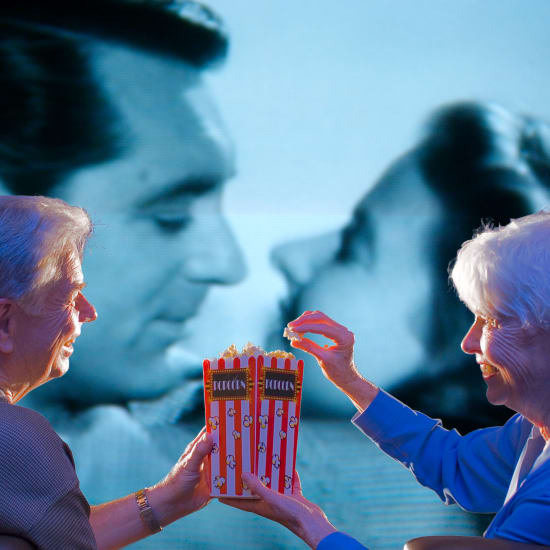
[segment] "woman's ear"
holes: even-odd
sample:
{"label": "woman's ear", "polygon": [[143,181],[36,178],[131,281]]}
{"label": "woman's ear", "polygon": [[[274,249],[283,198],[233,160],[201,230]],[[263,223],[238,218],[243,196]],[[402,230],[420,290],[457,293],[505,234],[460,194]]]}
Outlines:
{"label": "woman's ear", "polygon": [[0,298],[0,353],[8,354],[13,351],[13,336],[15,325],[15,321],[13,317],[14,309],[14,305],[12,300],[4,298]]}

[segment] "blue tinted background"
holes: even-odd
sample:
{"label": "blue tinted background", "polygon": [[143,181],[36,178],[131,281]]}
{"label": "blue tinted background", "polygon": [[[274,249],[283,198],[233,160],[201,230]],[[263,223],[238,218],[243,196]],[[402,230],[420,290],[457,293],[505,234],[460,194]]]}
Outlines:
{"label": "blue tinted background", "polygon": [[[233,317],[224,341],[244,344],[249,339],[260,342],[274,307],[274,298],[284,294],[284,280],[269,267],[268,252],[279,241],[316,234],[343,225],[354,205],[390,161],[413,144],[428,113],[440,104],[461,99],[495,100],[512,109],[550,119],[550,73],[548,69],[550,42],[547,26],[550,16],[550,4],[543,0],[533,0],[527,4],[517,0],[406,1],[354,0],[333,3],[323,0],[279,1],[215,0],[209,3],[224,17],[231,36],[230,56],[222,69],[206,77],[237,145],[238,175],[227,187],[224,208],[251,267],[248,279],[236,288],[212,289],[209,302],[228,305],[249,303],[241,322]],[[203,352],[209,354],[220,348],[220,337],[205,339]]]}

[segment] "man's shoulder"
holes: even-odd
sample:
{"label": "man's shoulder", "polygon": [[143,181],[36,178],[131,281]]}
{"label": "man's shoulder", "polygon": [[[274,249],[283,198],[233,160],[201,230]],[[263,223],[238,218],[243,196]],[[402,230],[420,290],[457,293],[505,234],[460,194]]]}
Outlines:
{"label": "man's shoulder", "polygon": [[41,414],[31,409],[16,405],[1,404],[0,407],[0,441],[11,440],[22,442],[29,440],[35,441],[38,437],[38,442],[46,439],[57,438],[57,434],[47,419]]}

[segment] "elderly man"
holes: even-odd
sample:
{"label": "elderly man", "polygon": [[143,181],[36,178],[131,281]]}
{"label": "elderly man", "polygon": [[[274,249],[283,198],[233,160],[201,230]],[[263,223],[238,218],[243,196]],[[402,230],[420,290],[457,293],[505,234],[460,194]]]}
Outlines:
{"label": "elderly man", "polygon": [[[68,376],[25,397],[25,404],[45,414],[73,450],[83,491],[92,503],[100,503],[154,482],[168,471],[181,452],[181,446],[199,427],[200,417],[176,425],[182,414],[194,408],[201,389],[201,358],[191,355],[193,337],[190,325],[212,285],[226,285],[240,282],[245,270],[244,261],[219,207],[225,182],[235,174],[233,146],[202,81],[202,72],[225,56],[228,41],[221,22],[212,11],[194,2],[101,0],[63,1],[21,0],[3,3],[0,15],[0,101],[0,186],[4,194],[51,195],[85,207],[98,223],[85,267],[90,286],[90,298],[103,316],[80,337]],[[168,547],[171,528],[161,535],[164,548]],[[181,535],[172,544],[181,548]],[[181,528],[190,540],[189,529]]]}
{"label": "elderly man", "polygon": [[0,447],[2,451],[2,471],[0,477],[0,548],[15,548],[59,549],[116,549],[160,531],[162,527],[201,508],[210,500],[203,462],[213,445],[203,430],[188,447],[167,476],[153,487],[138,490],[135,494],[91,508],[80,490],[71,451],[41,414],[16,405],[28,393],[68,372],[74,344],[79,337],[84,325],[97,319],[96,310],[83,294],[85,285],[81,262],[85,245],[92,230],[91,221],[84,210],[70,206],[61,200],[38,196],[0,196]]}

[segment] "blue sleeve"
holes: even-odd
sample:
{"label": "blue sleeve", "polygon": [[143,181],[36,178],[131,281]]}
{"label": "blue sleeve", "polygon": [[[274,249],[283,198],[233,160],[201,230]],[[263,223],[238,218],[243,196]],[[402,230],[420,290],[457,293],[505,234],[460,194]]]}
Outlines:
{"label": "blue sleeve", "polygon": [[353,423],[385,452],[408,468],[421,484],[434,490],[446,504],[456,503],[467,511],[483,513],[495,513],[502,507],[515,466],[532,425],[518,414],[512,417],[504,426],[477,430],[463,437],[457,431],[444,429],[439,421],[412,410],[381,390],[377,397],[365,412],[353,418]]}
{"label": "blue sleeve", "polygon": [[316,549],[317,550],[369,550],[355,539],[341,532],[334,532],[321,540]]}

